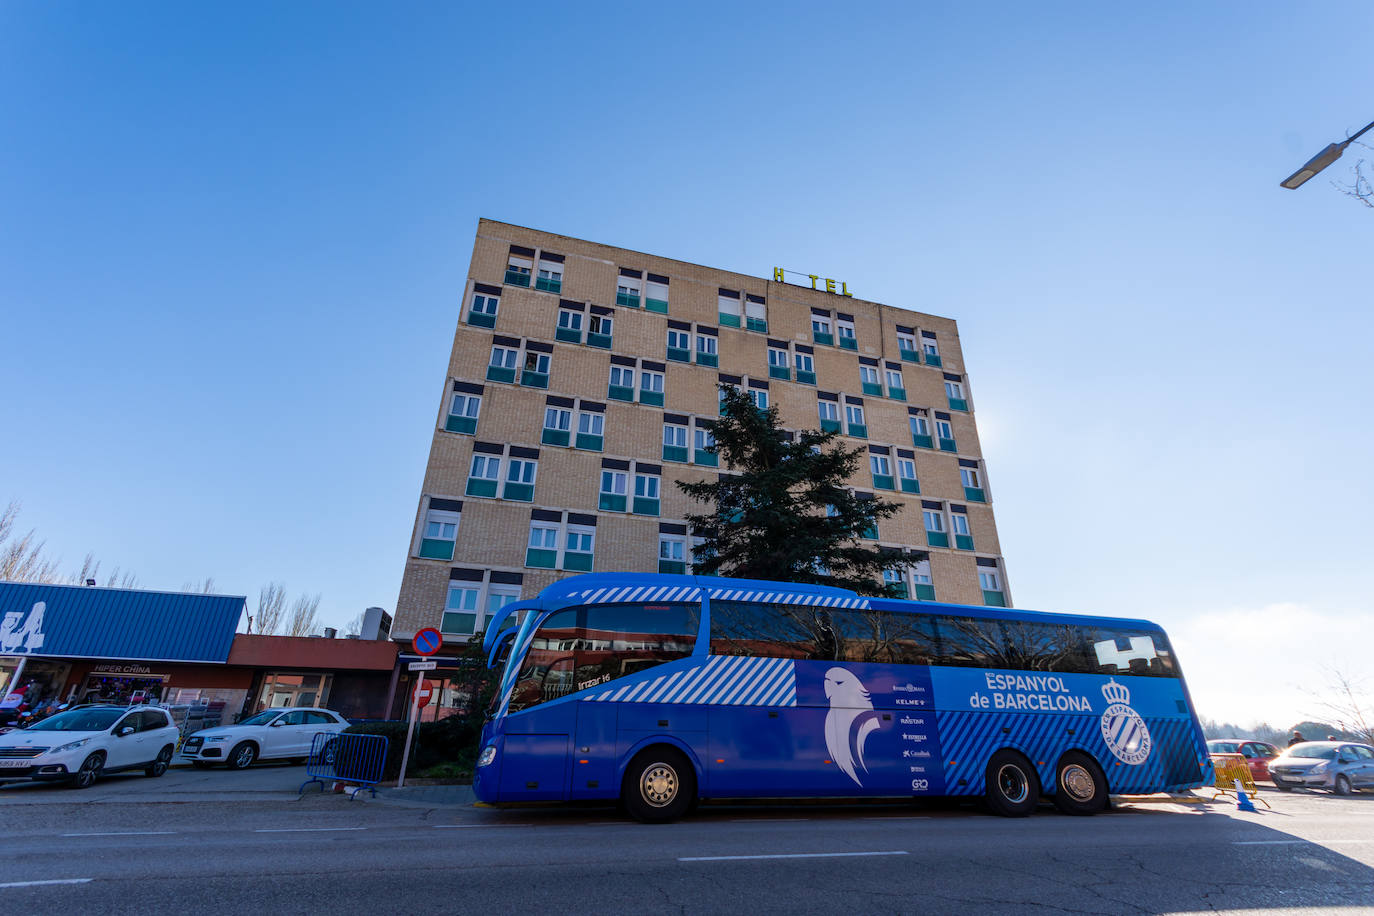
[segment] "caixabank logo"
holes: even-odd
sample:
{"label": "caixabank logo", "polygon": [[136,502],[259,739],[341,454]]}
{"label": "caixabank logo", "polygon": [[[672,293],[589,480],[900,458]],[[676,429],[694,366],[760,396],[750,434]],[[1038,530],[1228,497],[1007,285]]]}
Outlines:
{"label": "caixabank logo", "polygon": [[1100,725],[1103,738],[1108,748],[1119,760],[1129,765],[1139,765],[1148,758],[1152,748],[1151,736],[1144,720],[1129,704],[1130,694],[1128,688],[1112,679],[1102,687],[1102,691],[1109,704],[1102,715]]}

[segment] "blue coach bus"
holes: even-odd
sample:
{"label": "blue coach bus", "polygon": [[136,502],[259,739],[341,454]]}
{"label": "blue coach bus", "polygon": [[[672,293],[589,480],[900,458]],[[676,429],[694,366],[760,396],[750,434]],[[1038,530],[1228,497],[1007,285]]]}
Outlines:
{"label": "blue coach bus", "polygon": [[1068,814],[1092,814],[1106,807],[1109,795],[1177,791],[1202,786],[1211,769],[1202,734],[1170,643],[1158,625],[1141,621],[866,597],[838,588],[702,576],[606,573],[570,577],[543,590],[537,598],[509,605],[490,623],[484,645],[493,668],[505,658],[492,716],[486,725],[474,782],[477,796],[486,803],[619,799],[631,815],[646,822],[675,820],[702,798],[983,796],[996,813],[1027,816],[1044,796]]}

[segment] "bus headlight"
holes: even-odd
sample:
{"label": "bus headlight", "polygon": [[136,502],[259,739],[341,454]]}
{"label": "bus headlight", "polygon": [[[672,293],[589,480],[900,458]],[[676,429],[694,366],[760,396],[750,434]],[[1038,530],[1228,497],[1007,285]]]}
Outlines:
{"label": "bus headlight", "polygon": [[480,768],[493,763],[496,753],[496,749],[494,745],[488,745],[482,751],[477,762],[476,766]]}

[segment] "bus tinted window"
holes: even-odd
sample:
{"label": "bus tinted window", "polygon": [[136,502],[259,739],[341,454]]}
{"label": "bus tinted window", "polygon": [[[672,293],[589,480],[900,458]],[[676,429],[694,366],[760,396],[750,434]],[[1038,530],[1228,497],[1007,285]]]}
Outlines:
{"label": "bus tinted window", "polygon": [[835,659],[836,637],[831,627],[829,612],[823,608],[801,605],[772,605],[747,602],[716,601],[711,603],[711,653],[719,655],[769,657],[820,660]]}
{"label": "bus tinted window", "polygon": [[688,604],[654,605],[624,604],[563,609],[551,615],[540,625],[523,660],[508,708],[513,712],[692,654],[698,629],[699,607]]}
{"label": "bus tinted window", "polygon": [[1092,673],[1127,674],[1139,676],[1178,677],[1177,666],[1168,642],[1163,634],[1094,627],[1083,627]]}

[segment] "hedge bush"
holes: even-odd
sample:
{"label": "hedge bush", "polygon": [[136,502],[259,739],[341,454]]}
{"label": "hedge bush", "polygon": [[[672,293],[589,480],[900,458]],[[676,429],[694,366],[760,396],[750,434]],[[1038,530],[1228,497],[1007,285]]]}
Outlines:
{"label": "hedge bush", "polygon": [[[470,777],[477,754],[483,721],[478,717],[451,716],[442,720],[418,723],[408,769],[411,776],[442,764],[455,764]],[[388,738],[388,747],[382,779],[388,781],[398,779],[407,731],[407,722],[388,721],[357,724],[345,729],[350,733],[382,735]]]}

